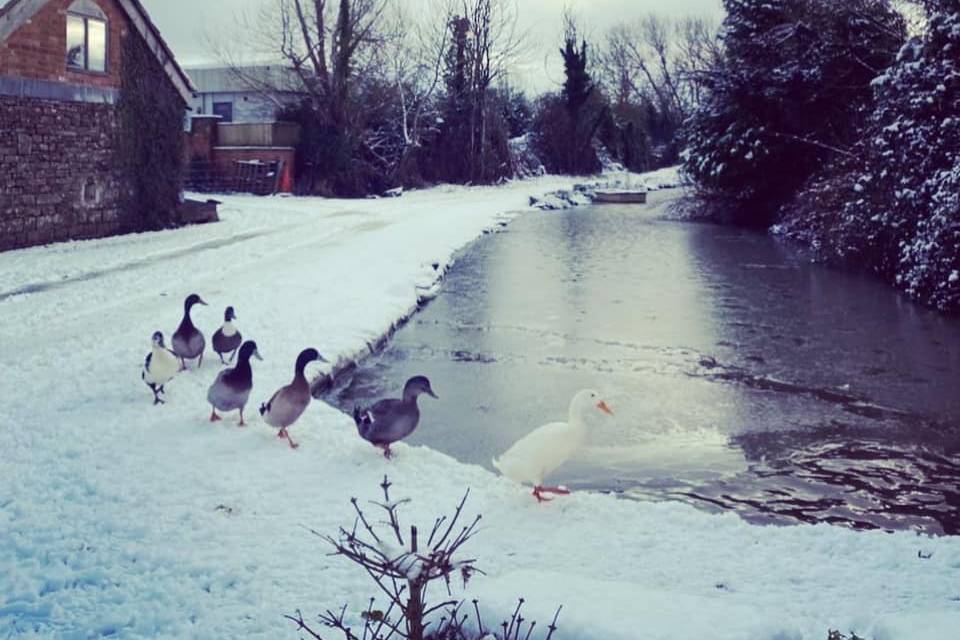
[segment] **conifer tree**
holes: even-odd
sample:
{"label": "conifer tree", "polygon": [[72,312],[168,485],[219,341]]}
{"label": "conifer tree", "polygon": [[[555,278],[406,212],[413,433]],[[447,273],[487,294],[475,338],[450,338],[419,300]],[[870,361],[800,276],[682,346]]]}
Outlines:
{"label": "conifer tree", "polygon": [[840,167],[831,167],[801,194],[801,200],[814,200],[822,211],[817,212],[798,204],[786,220],[784,232],[818,246],[829,258],[851,261],[871,269],[918,300],[944,310],[960,310],[960,9],[943,8],[956,2],[940,0],[925,3],[929,11],[926,34],[905,44],[893,65],[874,81],[875,102],[852,158]]}
{"label": "conifer tree", "polygon": [[855,0],[839,3],[828,0],[724,0],[727,15],[721,35],[726,53],[719,66],[706,76],[707,98],[686,124],[684,167],[709,197],[729,208],[740,223],[768,224],[814,172],[837,154],[850,153],[862,111],[872,99],[871,80],[892,61],[904,38],[903,18],[884,0]]}

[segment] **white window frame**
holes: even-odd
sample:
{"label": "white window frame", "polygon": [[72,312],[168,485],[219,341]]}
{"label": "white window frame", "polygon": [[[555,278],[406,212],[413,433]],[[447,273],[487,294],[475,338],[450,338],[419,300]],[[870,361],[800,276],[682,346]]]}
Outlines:
{"label": "white window frame", "polygon": [[[83,54],[82,66],[76,66],[66,63],[67,70],[75,72],[103,75],[109,74],[110,70],[109,56],[110,52],[110,25],[106,15],[92,0],[77,0],[71,4],[66,13],[68,22],[70,17],[81,19],[83,23]],[[89,24],[91,20],[104,24],[104,70],[90,69]],[[67,26],[66,21],[64,28],[66,33]]]}

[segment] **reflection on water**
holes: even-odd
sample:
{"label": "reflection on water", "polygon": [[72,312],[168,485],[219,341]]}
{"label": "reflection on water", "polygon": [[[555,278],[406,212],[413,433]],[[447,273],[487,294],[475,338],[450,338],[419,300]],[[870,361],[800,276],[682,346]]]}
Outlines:
{"label": "reflection on water", "polygon": [[430,445],[468,463],[485,464],[538,424],[564,418],[569,400],[580,387],[600,387],[617,414],[592,428],[589,445],[551,479],[579,488],[614,491],[639,499],[683,499],[707,508],[733,509],[753,522],[824,521],[859,527],[910,528],[936,533],[960,533],[960,458],[956,426],[960,410],[960,323],[913,306],[870,278],[818,268],[762,234],[662,220],[658,196],[647,206],[586,207],[554,214],[530,213],[467,249],[450,272],[438,298],[395,336],[385,350],[341,382],[327,399],[345,408],[397,391],[408,375],[428,374],[442,399],[423,403],[424,419],[410,442]]}

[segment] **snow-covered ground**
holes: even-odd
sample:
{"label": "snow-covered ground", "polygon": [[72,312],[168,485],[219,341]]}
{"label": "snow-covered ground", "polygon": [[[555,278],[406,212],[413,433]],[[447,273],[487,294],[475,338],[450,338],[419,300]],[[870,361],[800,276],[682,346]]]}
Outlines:
{"label": "snow-covered ground", "polygon": [[[483,513],[483,530],[465,549],[485,572],[469,584],[470,594],[481,598],[487,620],[507,614],[517,596],[527,598],[528,614],[546,624],[557,604],[564,604],[557,639],[822,640],[830,627],[881,640],[950,640],[960,628],[960,539],[874,532],[860,533],[828,526],[755,527],[731,515],[709,515],[679,503],[637,503],[586,493],[538,506],[525,489],[425,448],[399,446],[392,462],[357,437],[351,419],[317,401],[290,433],[303,444],[293,452],[256,415],[255,406],[291,378],[294,359],[302,348],[312,345],[333,361],[360,353],[415,304],[418,287],[432,283],[435,267],[503,216],[526,207],[528,196],[569,187],[570,180],[544,178],[496,188],[439,188],[388,200],[350,201],[284,198],[225,197],[219,225],[0,253],[0,637],[297,638],[296,630],[281,616],[298,608],[311,615],[346,601],[362,606],[375,591],[366,578],[303,527],[329,532],[353,521],[349,498],[377,499],[379,481],[389,473],[396,497],[410,497],[404,519],[427,526],[471,488],[467,513]],[[211,425],[204,392],[219,368],[209,353],[202,369],[183,374],[167,386],[167,405],[155,408],[138,372],[154,329],[170,334],[180,320],[182,298],[195,291],[212,305],[195,309],[194,319],[209,337],[227,305],[236,306],[240,331],[257,341],[265,362],[254,361],[254,386],[246,429],[235,428],[236,417]]]}

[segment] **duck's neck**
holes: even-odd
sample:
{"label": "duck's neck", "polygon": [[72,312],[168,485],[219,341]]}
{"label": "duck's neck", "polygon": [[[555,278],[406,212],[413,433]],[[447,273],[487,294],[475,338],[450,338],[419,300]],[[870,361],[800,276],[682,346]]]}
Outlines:
{"label": "duck's neck", "polygon": [[306,363],[302,364],[302,365],[298,363],[295,369],[295,374],[292,382],[292,386],[304,387],[308,387],[309,385],[305,375],[305,371]]}
{"label": "duck's neck", "polygon": [[576,430],[577,432],[586,435],[586,423],[583,416],[578,413],[571,413],[568,420],[568,424]]}
{"label": "duck's neck", "polygon": [[191,316],[191,305],[184,305],[184,314],[181,326],[193,326]]}
{"label": "duck's neck", "polygon": [[250,356],[248,355],[245,356],[241,355],[238,359],[237,366],[236,364],[235,371],[249,373],[253,371],[250,364]]}
{"label": "duck's neck", "polygon": [[222,332],[224,336],[229,337],[234,336],[237,332],[232,320],[225,320],[222,327]]}
{"label": "duck's neck", "polygon": [[409,391],[405,390],[403,396],[402,400],[404,404],[409,405],[416,407],[419,393],[413,391]]}

